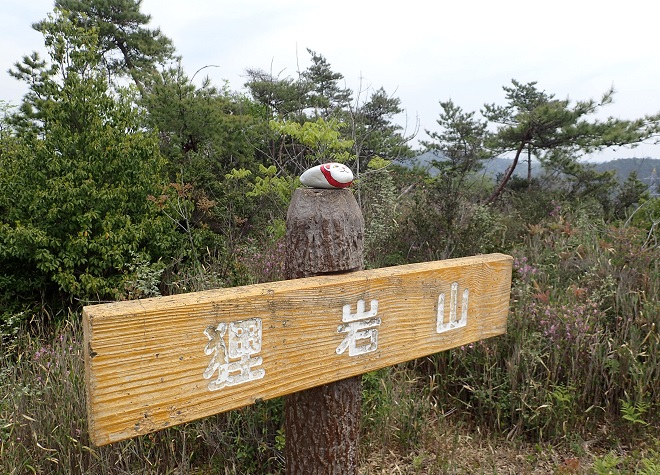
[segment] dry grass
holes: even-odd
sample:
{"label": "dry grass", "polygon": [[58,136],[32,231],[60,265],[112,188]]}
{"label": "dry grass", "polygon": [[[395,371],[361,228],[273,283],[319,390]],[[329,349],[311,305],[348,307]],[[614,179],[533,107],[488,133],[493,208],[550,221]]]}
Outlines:
{"label": "dry grass", "polygon": [[[531,228],[523,243],[514,250],[516,260],[511,312],[507,335],[363,376],[363,426],[360,474],[660,474],[660,306],[660,248],[648,240],[648,233],[641,229],[598,224],[576,215],[556,216]],[[248,474],[283,473],[282,403],[275,400],[101,448],[92,446],[87,435],[81,336],[77,315],[71,315],[65,325],[40,337],[27,333],[0,342],[0,474],[194,474],[207,473]]]}
{"label": "dry grass", "polygon": [[[622,445],[600,434],[587,441],[577,439],[570,443],[550,444],[532,443],[520,440],[508,440],[504,437],[484,434],[476,427],[467,427],[461,423],[457,423],[442,418],[431,421],[426,419],[427,427],[422,445],[410,450],[402,450],[398,448],[364,447],[365,456],[360,469],[360,475],[381,475],[390,474],[413,475],[474,475],[478,474],[519,475],[566,475],[609,474],[613,475],[638,473],[648,475],[660,473],[660,440],[655,436],[649,436],[648,440],[642,440],[631,446]],[[617,462],[605,470],[603,460],[609,459]],[[646,466],[653,467],[647,471]]]}

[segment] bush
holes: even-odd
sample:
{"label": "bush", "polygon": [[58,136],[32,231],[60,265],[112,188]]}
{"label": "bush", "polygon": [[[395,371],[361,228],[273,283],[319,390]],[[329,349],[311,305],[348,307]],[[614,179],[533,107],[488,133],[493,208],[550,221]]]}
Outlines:
{"label": "bush", "polygon": [[[177,238],[171,225],[147,197],[158,193],[164,181],[163,166],[156,137],[140,128],[141,118],[125,94],[113,96],[97,62],[95,38],[71,25],[67,20],[57,17],[55,21],[46,24],[44,33],[51,55],[52,65],[37,61],[36,54],[26,59],[16,75],[30,82],[31,91],[19,112],[12,116],[14,129],[0,137],[2,144],[0,155],[0,303],[13,302],[18,296],[29,300],[39,295],[49,298],[61,292],[64,301],[98,301],[123,295],[123,279],[136,265],[156,261],[162,256],[167,256]],[[69,63],[61,62],[64,57],[71,59]]]}

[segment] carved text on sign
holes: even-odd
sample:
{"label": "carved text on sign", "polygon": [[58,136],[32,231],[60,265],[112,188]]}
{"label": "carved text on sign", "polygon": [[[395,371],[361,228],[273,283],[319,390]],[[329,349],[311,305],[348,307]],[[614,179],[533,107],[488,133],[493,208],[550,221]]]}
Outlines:
{"label": "carved text on sign", "polygon": [[[206,379],[211,379],[217,371],[217,377],[208,384],[208,389],[213,391],[228,386],[232,386],[263,378],[266,370],[257,367],[263,364],[262,356],[254,356],[261,351],[262,339],[262,321],[259,317],[228,323],[222,322],[215,326],[207,327],[204,333],[209,340],[203,352],[212,358],[202,376]],[[346,333],[345,337],[335,351],[341,356],[348,348],[348,356],[356,356],[376,351],[378,347],[378,328],[382,322],[378,314],[378,299],[370,301],[370,309],[365,310],[365,300],[358,300],[355,313],[351,313],[351,304],[345,304],[342,309],[342,324],[337,327],[337,333]],[[459,292],[459,282],[453,282],[450,286],[449,297],[443,292],[439,294],[437,304],[436,332],[441,333],[467,326],[469,288]]]}
{"label": "carved text on sign", "polygon": [[505,333],[511,285],[512,257],[495,254],[331,275],[131,301],[88,306],[83,310],[84,346],[90,432],[94,444],[102,445],[255,403],[354,376]]}
{"label": "carved text on sign", "polygon": [[347,333],[346,337],[336,349],[336,354],[342,354],[348,348],[350,357],[375,351],[378,344],[378,327],[381,323],[381,319],[376,317],[378,310],[378,300],[372,300],[370,306],[370,310],[365,312],[365,300],[358,300],[356,313],[352,314],[350,304],[344,305],[343,308],[342,320],[343,324],[338,326],[337,333]]}
{"label": "carved text on sign", "polygon": [[469,290],[467,288],[463,290],[461,299],[460,318],[458,311],[459,287],[458,282],[452,282],[450,289],[450,293],[448,313],[448,318],[445,318],[446,308],[445,310],[446,297],[445,293],[440,293],[438,298],[437,313],[437,324],[436,329],[437,333],[441,333],[462,327],[465,327],[467,323]]}
{"label": "carved text on sign", "polygon": [[[211,379],[216,371],[218,372],[217,378],[208,384],[208,389],[213,391],[228,386],[233,386],[265,377],[265,372],[263,368],[254,368],[261,365],[263,361],[261,356],[253,357],[261,351],[262,339],[262,320],[258,317],[245,320],[227,323],[222,322],[215,326],[207,327],[204,333],[210,341],[209,341],[204,350],[205,355],[213,355],[209,364],[203,374],[204,379]],[[225,335],[228,331],[229,348],[225,344]]]}

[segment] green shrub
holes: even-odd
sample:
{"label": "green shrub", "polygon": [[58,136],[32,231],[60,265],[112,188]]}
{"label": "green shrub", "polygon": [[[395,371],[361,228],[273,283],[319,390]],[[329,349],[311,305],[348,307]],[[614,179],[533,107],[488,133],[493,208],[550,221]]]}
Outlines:
{"label": "green shrub", "polygon": [[167,256],[177,239],[171,225],[148,198],[158,193],[165,179],[156,136],[140,128],[141,118],[125,94],[113,95],[98,64],[95,36],[74,27],[60,15],[43,25],[52,64],[39,61],[36,55],[26,59],[15,74],[29,83],[31,89],[20,111],[12,117],[15,128],[1,137],[0,168],[0,298],[3,304],[21,297],[61,293],[65,300],[97,301],[122,295],[124,275],[138,262],[155,262],[160,256]]}

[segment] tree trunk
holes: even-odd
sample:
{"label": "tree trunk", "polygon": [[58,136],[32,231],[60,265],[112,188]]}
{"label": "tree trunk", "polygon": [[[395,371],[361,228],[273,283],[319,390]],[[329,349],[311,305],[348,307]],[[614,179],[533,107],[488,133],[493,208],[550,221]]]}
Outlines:
{"label": "tree trunk", "polygon": [[490,204],[494,202],[499,196],[504,189],[506,185],[511,177],[517,165],[522,151],[524,147],[527,142],[523,140],[520,144],[517,150],[512,164],[499,185],[496,189],[486,201],[485,204]]}
{"label": "tree trunk", "polygon": [[531,151],[531,146],[528,145],[527,154],[528,169],[527,172],[527,180],[528,190],[531,190],[532,186],[532,172]]}
{"label": "tree trunk", "polygon": [[[357,474],[357,463],[361,401],[361,377],[357,376],[289,395],[285,397],[286,471],[288,475],[305,475],[326,474],[349,475]],[[304,189],[295,190],[287,216],[287,275],[288,279],[359,270],[363,268],[363,248],[364,222],[359,208],[351,191],[346,189],[336,190]]]}

